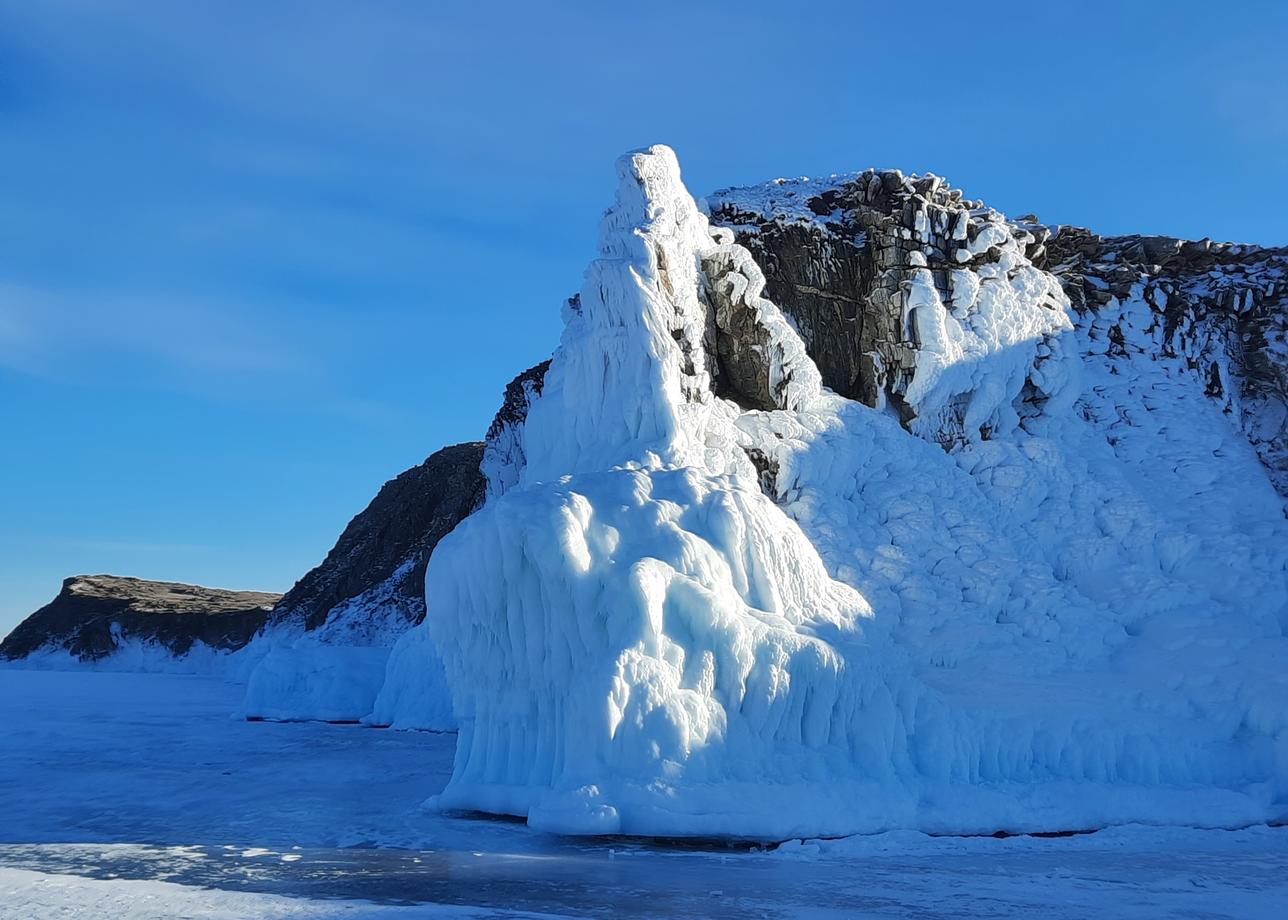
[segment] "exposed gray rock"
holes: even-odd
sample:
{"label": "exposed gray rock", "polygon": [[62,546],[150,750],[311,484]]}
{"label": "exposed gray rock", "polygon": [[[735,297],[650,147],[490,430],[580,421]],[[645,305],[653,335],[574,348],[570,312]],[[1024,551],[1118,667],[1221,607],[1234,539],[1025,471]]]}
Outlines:
{"label": "exposed gray rock", "polygon": [[[862,239],[847,233],[822,233],[812,224],[765,221],[757,224],[758,232],[744,232],[738,236],[766,277],[766,296],[777,305],[791,304],[789,311],[820,370],[825,385],[839,393],[871,403],[876,399],[875,391],[868,393],[877,375],[870,357],[864,358],[878,332],[870,322],[865,331],[862,295],[864,272]],[[894,339],[894,330],[886,329],[885,338]],[[729,216],[717,214],[716,219]]]}
{"label": "exposed gray rock", "polygon": [[1032,232],[1013,225],[997,212],[965,199],[938,176],[905,176],[897,170],[870,171],[826,180],[781,180],[756,189],[727,189],[706,199],[712,222],[735,231],[739,243],[748,248],[766,275],[768,296],[794,320],[829,389],[872,406],[892,404],[907,424],[916,416],[905,397],[913,378],[919,348],[910,295],[914,271],[929,270],[940,300],[968,309],[982,273],[1006,279],[1026,265],[1003,257],[1041,239]]}
{"label": "exposed gray rock", "polygon": [[705,293],[711,307],[707,363],[714,369],[714,390],[717,395],[734,400],[745,408],[764,410],[789,407],[791,362],[771,358],[772,352],[782,349],[762,297],[766,279],[747,249],[728,242],[704,256],[702,268],[708,289]]}
{"label": "exposed gray rock", "polygon": [[64,650],[83,661],[94,661],[115,653],[123,642],[155,643],[177,656],[185,655],[197,641],[217,650],[232,650],[243,647],[264,624],[269,611],[282,595],[273,593],[229,590],[108,575],[83,575],[67,578],[55,599],[26,618],[0,644],[0,655],[10,660],[26,658],[34,652]]}
{"label": "exposed gray rock", "polygon": [[933,175],[905,176],[896,170],[870,171],[822,180],[781,180],[759,187],[718,191],[706,200],[713,223],[732,230],[764,271],[767,295],[794,320],[828,388],[875,407],[888,401],[908,424],[915,412],[902,398],[915,368],[920,343],[908,321],[907,296],[911,271],[929,269],[943,303],[952,307],[971,301],[982,268],[997,272],[1003,251],[1014,244],[1030,263],[1053,274],[1084,323],[1104,322],[1110,349],[1127,347],[1109,314],[1135,294],[1143,297],[1157,316],[1153,333],[1158,356],[1183,357],[1255,445],[1282,495],[1288,489],[1288,249],[1153,236],[1102,237],[1082,228],[1043,225],[1032,214],[1012,221]]}

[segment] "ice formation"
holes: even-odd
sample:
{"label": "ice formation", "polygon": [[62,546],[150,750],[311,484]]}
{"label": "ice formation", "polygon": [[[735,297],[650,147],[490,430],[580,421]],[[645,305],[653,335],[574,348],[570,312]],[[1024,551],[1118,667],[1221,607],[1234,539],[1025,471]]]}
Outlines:
{"label": "ice formation", "polygon": [[[437,546],[426,573],[427,620],[403,641],[381,696],[391,702],[418,694],[417,642],[439,649],[461,728],[454,771],[438,805],[528,816],[531,825],[567,832],[792,838],[904,827],[953,832],[1065,830],[1132,821],[1226,826],[1283,817],[1288,769],[1284,507],[1247,440],[1227,422],[1182,361],[1117,362],[1095,325],[1074,313],[1055,278],[1031,264],[1007,227],[968,242],[948,299],[913,257],[904,302],[919,345],[903,382],[904,417],[829,393],[793,325],[764,294],[764,278],[751,255],[696,208],[669,149],[657,146],[621,159],[617,201],[604,218],[600,246],[541,387],[526,388],[527,416],[506,421],[506,449],[488,457],[489,500]],[[1141,305],[1127,297],[1118,324],[1129,337]]]}
{"label": "ice formation", "polygon": [[[426,632],[408,631],[409,619],[399,587],[415,563],[411,558],[394,570],[390,577],[330,610],[325,624],[311,631],[289,621],[272,625],[244,650],[255,656],[256,665],[248,672],[246,694],[240,711],[245,717],[285,721],[363,722],[413,729],[452,730],[456,727],[441,662]],[[402,673],[400,662],[407,661],[409,647],[415,673]],[[395,677],[387,682],[387,672]]]}

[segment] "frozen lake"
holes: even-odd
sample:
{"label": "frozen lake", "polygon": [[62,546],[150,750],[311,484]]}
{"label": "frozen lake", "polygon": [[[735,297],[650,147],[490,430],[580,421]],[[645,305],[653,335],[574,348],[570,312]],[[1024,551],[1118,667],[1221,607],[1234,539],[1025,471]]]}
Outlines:
{"label": "frozen lake", "polygon": [[1188,916],[1244,918],[1288,916],[1288,828],[1254,828],[1235,832],[1126,828],[1066,838],[935,838],[905,833],[766,849],[567,838],[534,832],[520,822],[433,813],[421,804],[445,784],[451,767],[455,736],[309,723],[279,724],[235,719],[242,688],[219,681],[180,676],[0,670],[0,917],[283,917],[408,918],[442,915],[935,917],[1006,917],[1039,912],[1047,918]]}

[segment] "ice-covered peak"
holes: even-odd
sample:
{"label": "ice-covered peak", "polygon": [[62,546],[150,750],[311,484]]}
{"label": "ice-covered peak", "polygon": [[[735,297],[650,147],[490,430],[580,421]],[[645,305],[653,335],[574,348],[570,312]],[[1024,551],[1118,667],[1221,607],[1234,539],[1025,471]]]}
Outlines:
{"label": "ice-covered peak", "polygon": [[661,145],[625,154],[616,164],[619,181],[616,201],[602,219],[598,257],[587,270],[582,290],[565,308],[565,330],[540,387],[526,386],[526,420],[510,422],[497,436],[485,467],[492,496],[515,485],[547,481],[584,470],[692,466],[716,474],[755,477],[755,469],[741,448],[734,424],[741,401],[755,408],[801,407],[819,394],[819,375],[798,336],[774,305],[760,296],[765,280],[749,254],[726,233],[714,232],[683,184],[674,151]]}
{"label": "ice-covered peak", "polygon": [[699,277],[701,255],[713,246],[706,222],[683,186],[674,154],[666,147],[652,147],[619,158],[617,200],[602,219],[598,258],[589,265],[581,292],[565,311],[566,327],[545,378],[542,393],[530,404],[523,435],[525,466],[517,479],[521,483],[548,481],[570,473],[629,465],[653,467],[702,461],[694,456],[703,416],[712,412],[706,338],[709,315],[701,296]]}

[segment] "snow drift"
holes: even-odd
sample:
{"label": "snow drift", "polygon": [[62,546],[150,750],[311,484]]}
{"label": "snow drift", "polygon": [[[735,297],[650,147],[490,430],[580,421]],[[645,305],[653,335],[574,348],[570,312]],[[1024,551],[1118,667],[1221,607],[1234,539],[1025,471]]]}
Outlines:
{"label": "snow drift", "polygon": [[405,633],[424,618],[424,569],[433,546],[474,508],[483,497],[484,479],[479,469],[484,444],[474,442],[445,447],[385,484],[366,508],[350,521],[323,562],[304,576],[275,606],[264,628],[248,648],[263,659],[250,674],[242,711],[247,717],[287,720],[368,721],[408,728],[455,729],[449,697],[436,656],[421,638],[417,643],[418,679],[411,685],[395,680],[394,687],[415,686],[416,692],[380,696],[392,655]]}
{"label": "snow drift", "polygon": [[[658,146],[619,161],[619,190],[581,293],[566,307],[563,339],[522,420],[507,424],[506,449],[488,458],[488,502],[437,545],[426,573],[427,620],[399,644],[380,695],[393,707],[433,686],[438,648],[461,728],[453,776],[439,805],[527,816],[532,825],[565,832],[786,837],[908,828],[954,832],[1061,830],[1132,821],[1226,826],[1283,816],[1288,764],[1284,507],[1248,443],[1223,417],[1182,362],[1118,361],[1101,328],[1072,313],[1057,281],[1031,264],[1003,222],[965,256],[949,297],[913,258],[903,314],[918,344],[904,387],[904,418],[829,393],[792,324],[764,295],[764,278],[750,254],[706,219],[682,185],[673,153]],[[1120,304],[1119,336],[1150,335],[1131,300]]]}

